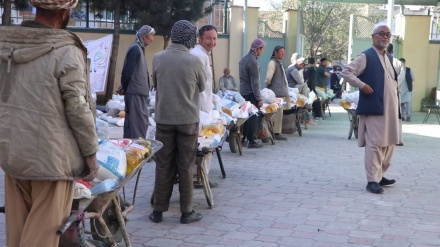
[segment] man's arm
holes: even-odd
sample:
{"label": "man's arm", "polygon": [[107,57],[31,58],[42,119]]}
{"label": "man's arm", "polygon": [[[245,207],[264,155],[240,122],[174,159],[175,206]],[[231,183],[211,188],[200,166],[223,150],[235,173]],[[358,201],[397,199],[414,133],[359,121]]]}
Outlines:
{"label": "man's arm", "polygon": [[132,47],[131,49],[127,51],[127,53],[121,75],[121,85],[124,92],[127,88],[130,81],[130,79],[135,69],[135,65],[136,67],[138,62],[141,54],[140,53],[139,49],[136,47]]}
{"label": "man's arm", "polygon": [[62,60],[57,66],[56,70],[59,81],[59,85],[62,98],[64,102],[64,109],[66,118],[75,138],[77,144],[89,170],[89,174],[83,179],[90,181],[94,179],[99,168],[96,158],[96,153],[98,150],[98,140],[96,132],[95,119],[92,110],[91,111],[93,102],[88,102],[87,100],[90,93],[90,88],[86,79],[86,68],[85,59],[82,53],[79,49],[69,49],[64,55]]}
{"label": "man's arm", "polygon": [[200,59],[196,61],[198,62],[196,63],[194,63],[196,67],[195,71],[196,71],[197,84],[199,89],[199,91],[200,93],[204,91],[205,89],[205,84],[207,80],[206,73],[205,73],[203,65]]}
{"label": "man's arm", "polygon": [[358,76],[362,74],[364,71],[366,67],[366,58],[365,54],[362,53],[357,57],[343,69],[342,74],[342,78],[351,85],[355,87],[362,89],[366,84],[359,79]]}
{"label": "man's arm", "polygon": [[268,63],[267,72],[266,80],[265,82],[266,86],[269,86],[271,83],[273,76],[275,72],[276,66],[275,62],[272,60]]}
{"label": "man's arm", "polygon": [[299,70],[295,69],[294,69],[290,72],[292,76],[293,77],[297,84],[304,84],[304,79],[302,75],[300,75],[304,72],[301,70],[301,73]]}
{"label": "man's arm", "polygon": [[252,86],[253,93],[257,101],[261,101],[262,99],[260,88],[259,75],[258,62],[254,61],[254,62],[248,65],[249,74],[250,78],[251,88]]}

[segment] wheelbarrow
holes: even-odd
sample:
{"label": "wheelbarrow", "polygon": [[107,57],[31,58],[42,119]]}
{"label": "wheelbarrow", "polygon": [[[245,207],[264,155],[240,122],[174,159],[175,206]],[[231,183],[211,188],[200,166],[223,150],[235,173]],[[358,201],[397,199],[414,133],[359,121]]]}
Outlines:
{"label": "wheelbarrow", "polygon": [[[70,215],[66,221],[55,233],[60,237],[60,246],[77,246],[81,247],[100,246],[118,246],[123,240],[126,247],[132,247],[126,227],[127,220],[127,216],[134,208],[137,189],[142,168],[163,145],[160,141],[148,140],[152,142],[152,149],[150,155],[146,158],[124,178],[120,180],[116,187],[111,191],[106,192],[94,195],[90,198],[86,198],[78,199],[73,201],[71,217]],[[133,195],[131,202],[125,201],[125,195],[124,186],[136,175],[136,180]],[[90,230],[85,231],[85,220],[90,219]],[[91,234],[93,240],[86,239],[84,234]],[[123,196],[118,193],[122,190],[124,191]]]}

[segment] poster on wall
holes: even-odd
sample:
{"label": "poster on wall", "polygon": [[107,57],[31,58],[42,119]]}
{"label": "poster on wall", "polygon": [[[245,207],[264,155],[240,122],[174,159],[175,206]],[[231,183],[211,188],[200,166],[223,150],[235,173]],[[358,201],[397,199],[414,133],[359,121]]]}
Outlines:
{"label": "poster on wall", "polygon": [[97,93],[105,91],[107,76],[109,67],[109,63],[111,52],[113,36],[112,34],[101,38],[100,39],[84,41],[84,45],[86,46],[87,50],[87,57],[91,60],[90,69],[90,75],[91,91]]}

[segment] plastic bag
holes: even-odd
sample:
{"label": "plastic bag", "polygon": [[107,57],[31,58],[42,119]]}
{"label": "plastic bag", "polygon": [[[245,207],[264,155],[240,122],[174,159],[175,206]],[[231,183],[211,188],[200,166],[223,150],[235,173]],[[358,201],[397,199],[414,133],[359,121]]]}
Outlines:
{"label": "plastic bag", "polygon": [[268,127],[267,122],[263,121],[260,120],[259,130],[258,130],[256,138],[262,140],[271,138],[271,134]]}
{"label": "plastic bag", "polygon": [[200,125],[203,126],[209,125],[212,122],[211,115],[203,111],[200,111],[199,115],[200,117]]}
{"label": "plastic bag", "polygon": [[100,141],[98,151],[96,155],[100,168],[98,171],[97,178],[93,181],[99,182],[108,179],[117,179],[119,180],[124,178],[126,174],[126,170],[127,166],[126,161],[126,156],[123,150],[115,145],[109,141]]}
{"label": "plastic bag", "polygon": [[98,138],[102,140],[107,140],[109,139],[109,135],[108,124],[107,122],[98,118],[97,120],[96,118],[96,130]]}
{"label": "plastic bag", "polygon": [[74,195],[73,198],[76,199],[87,198],[91,198],[92,193],[90,192],[92,191],[83,184],[76,182],[75,183]]}
{"label": "plastic bag", "polygon": [[270,104],[274,102],[272,101],[274,101],[276,97],[275,93],[271,90],[267,88],[265,88],[261,90],[261,92],[263,103],[267,103]]}
{"label": "plastic bag", "polygon": [[90,189],[93,196],[101,193],[113,191],[118,185],[119,184],[118,180],[114,179],[107,179],[97,184]]}

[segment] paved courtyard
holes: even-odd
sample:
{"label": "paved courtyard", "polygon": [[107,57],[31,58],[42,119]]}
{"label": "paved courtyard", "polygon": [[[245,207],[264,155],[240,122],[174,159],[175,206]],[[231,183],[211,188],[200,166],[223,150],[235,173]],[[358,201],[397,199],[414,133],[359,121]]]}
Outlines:
{"label": "paved courtyard", "polygon": [[[269,144],[258,150],[245,148],[243,156],[231,153],[226,142],[222,154],[227,177],[222,180],[217,160],[214,156],[210,179],[220,184],[218,188],[213,189],[215,206],[209,210],[202,190],[194,190],[194,209],[205,216],[202,221],[188,225],[180,225],[179,198],[177,186],[174,191],[169,212],[164,213],[164,222],[156,224],[147,219],[151,210],[150,201],[154,180],[154,163],[150,163],[143,170],[135,209],[129,216],[128,228],[133,246],[193,247],[204,246],[244,246],[255,247],[296,246],[300,247],[313,246],[334,247],[355,246],[388,246],[405,247],[440,246],[440,128],[434,115],[430,119],[429,124],[421,124],[425,113],[417,113],[412,122],[404,122],[404,147],[396,147],[393,163],[387,177],[397,179],[396,185],[385,189],[385,194],[377,195],[365,192],[366,181],[363,164],[363,149],[357,147],[357,139],[347,140],[349,124],[347,113],[339,106],[331,105],[332,117],[319,121],[317,126],[303,130],[303,136],[290,135],[287,142],[278,142],[273,146]],[[0,246],[5,246],[4,215],[0,215]],[[4,203],[4,190],[0,188],[0,205]],[[0,184],[4,184],[2,174],[0,174]],[[132,190],[134,183],[130,183],[128,190]]]}

